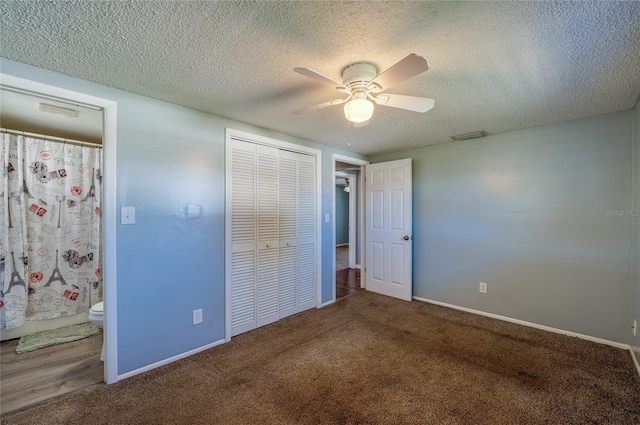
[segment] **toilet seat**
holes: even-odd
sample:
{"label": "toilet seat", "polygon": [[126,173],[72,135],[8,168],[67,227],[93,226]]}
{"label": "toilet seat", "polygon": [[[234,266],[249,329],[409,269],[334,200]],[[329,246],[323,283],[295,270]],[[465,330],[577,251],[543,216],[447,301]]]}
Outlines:
{"label": "toilet seat", "polygon": [[102,316],[104,313],[104,303],[101,301],[92,306],[90,310],[90,314],[97,316]]}
{"label": "toilet seat", "polygon": [[[104,303],[101,301],[92,306],[90,309],[88,316],[89,321],[99,328],[104,329]],[[106,345],[104,340],[105,334],[103,331],[103,339],[102,350],[100,360],[103,361],[106,359]]]}

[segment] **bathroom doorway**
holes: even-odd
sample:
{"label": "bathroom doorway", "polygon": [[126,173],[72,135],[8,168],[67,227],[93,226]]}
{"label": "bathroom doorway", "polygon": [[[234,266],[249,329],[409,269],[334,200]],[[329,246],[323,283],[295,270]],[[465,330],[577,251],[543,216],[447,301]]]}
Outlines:
{"label": "bathroom doorway", "polygon": [[[115,242],[113,236],[115,232],[115,188],[113,184],[115,175],[115,102],[109,101],[8,75],[0,74],[0,115],[4,136],[20,134],[23,139],[36,140],[35,134],[48,136],[48,144],[61,138],[96,143],[111,147],[104,150],[104,161],[99,176],[106,175],[101,184],[96,180],[96,191],[93,182],[82,199],[98,192],[100,185],[104,191],[100,210],[91,209],[102,216],[101,230],[104,236],[97,250],[102,252],[102,261],[99,268],[92,268],[92,272],[103,274],[101,299],[112,298],[111,304],[115,307]],[[64,314],[60,318],[41,321],[30,321],[12,329],[1,329],[0,336],[2,343],[2,414],[99,382],[115,382],[117,375],[115,345],[115,321],[109,316],[107,304],[106,311],[105,327],[109,327],[108,338],[112,343],[106,342],[107,354],[104,363],[100,361],[100,352],[103,345],[103,334],[97,335],[80,340],[17,355],[14,350],[19,337],[50,329],[59,329],[70,325],[88,323],[88,313]],[[49,284],[38,280],[37,272],[32,276],[20,276],[16,274],[11,281],[16,287],[26,278],[29,283],[33,282]],[[80,285],[69,284],[69,300],[81,296]],[[5,265],[8,272],[16,272],[11,256],[5,256]],[[97,291],[86,295],[88,303],[98,302]],[[55,280],[60,277],[56,272],[57,266],[54,261],[51,287],[56,286]],[[34,204],[43,202],[45,197],[32,193]],[[85,263],[98,264],[93,255],[86,258]],[[64,144],[65,150],[71,151],[71,143]],[[32,257],[21,253],[23,262]],[[69,206],[61,200],[57,208]],[[48,206],[41,206],[43,217]],[[73,114],[84,119],[71,120]],[[96,287],[92,280],[87,287]],[[9,292],[5,281],[3,291]],[[60,376],[60,383],[56,384],[56,376]],[[62,256],[48,255],[52,259]],[[93,175],[96,170],[86,171]],[[83,255],[77,260],[82,263]],[[49,113],[42,111],[49,108]]]}
{"label": "bathroom doorway", "polygon": [[363,239],[364,221],[363,201],[364,187],[363,168],[368,162],[355,158],[338,155],[333,155],[333,173],[335,181],[333,201],[334,207],[334,244],[335,248],[334,263],[334,301],[361,290],[364,282],[363,275],[361,271],[364,257],[364,248]]}

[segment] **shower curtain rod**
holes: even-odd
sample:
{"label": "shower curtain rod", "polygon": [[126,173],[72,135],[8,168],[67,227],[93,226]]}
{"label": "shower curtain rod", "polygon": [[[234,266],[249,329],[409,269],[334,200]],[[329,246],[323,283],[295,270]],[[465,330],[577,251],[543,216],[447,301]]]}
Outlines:
{"label": "shower curtain rod", "polygon": [[60,142],[79,145],[84,146],[88,146],[97,148],[101,148],[103,147],[101,143],[82,141],[51,136],[41,134],[9,129],[4,128],[0,128],[0,132],[16,134],[30,137],[34,137],[41,138],[45,140],[57,141]]}

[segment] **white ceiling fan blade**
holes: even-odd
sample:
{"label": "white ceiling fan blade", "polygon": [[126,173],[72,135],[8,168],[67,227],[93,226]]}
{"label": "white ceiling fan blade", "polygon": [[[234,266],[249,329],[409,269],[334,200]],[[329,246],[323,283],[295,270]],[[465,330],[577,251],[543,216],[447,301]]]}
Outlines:
{"label": "white ceiling fan blade", "polygon": [[428,70],[429,68],[427,58],[413,54],[409,55],[381,73],[369,83],[369,88],[374,92],[379,92],[387,89],[412,77]]}
{"label": "white ceiling fan blade", "polygon": [[293,114],[299,114],[308,112],[320,109],[327,107],[341,104],[346,102],[350,99],[349,97],[345,99],[336,99],[326,102],[308,107],[298,110],[293,112]]}
{"label": "white ceiling fan blade", "polygon": [[341,83],[336,81],[313,70],[308,68],[297,67],[293,70],[300,74],[308,77],[317,81],[323,82],[331,85],[335,88],[349,89]]}
{"label": "white ceiling fan blade", "polygon": [[387,106],[424,113],[432,109],[435,103],[434,99],[394,94],[381,94],[374,98],[374,101],[379,105]]}

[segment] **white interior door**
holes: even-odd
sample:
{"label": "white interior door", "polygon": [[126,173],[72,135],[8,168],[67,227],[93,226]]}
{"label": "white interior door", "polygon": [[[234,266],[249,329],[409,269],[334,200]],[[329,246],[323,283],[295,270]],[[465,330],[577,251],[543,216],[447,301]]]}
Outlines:
{"label": "white interior door", "polygon": [[409,301],[412,299],[412,172],[411,159],[404,159],[366,166],[366,230],[365,234],[366,244],[366,289],[375,292]]}

